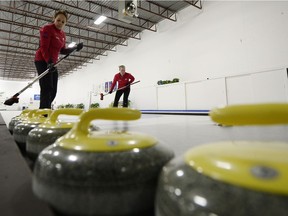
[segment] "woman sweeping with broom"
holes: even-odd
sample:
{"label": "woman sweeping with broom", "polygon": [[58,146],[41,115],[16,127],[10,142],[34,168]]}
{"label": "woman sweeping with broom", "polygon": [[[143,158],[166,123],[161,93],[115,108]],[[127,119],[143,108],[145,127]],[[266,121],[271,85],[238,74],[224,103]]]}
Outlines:
{"label": "woman sweeping with broom", "polygon": [[50,109],[53,101],[56,96],[57,92],[58,74],[57,68],[52,66],[58,61],[59,53],[66,55],[70,53],[76,49],[78,51],[83,48],[83,43],[79,43],[76,47],[72,48],[66,48],[66,36],[63,30],[67,22],[68,16],[67,12],[62,10],[58,10],[55,14],[53,18],[53,23],[48,24],[44,26],[40,29],[40,45],[35,55],[35,64],[38,74],[39,75],[48,69],[50,69],[48,74],[47,74],[39,80],[40,86],[40,109],[46,108]]}

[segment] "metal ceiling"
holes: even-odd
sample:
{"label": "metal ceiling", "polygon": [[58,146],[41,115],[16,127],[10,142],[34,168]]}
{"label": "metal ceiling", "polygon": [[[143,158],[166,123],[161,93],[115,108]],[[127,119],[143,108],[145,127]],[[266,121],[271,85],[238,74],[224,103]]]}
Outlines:
{"label": "metal ceiling", "polygon": [[[163,0],[155,1],[144,0],[138,1],[137,7],[139,16],[130,23],[118,20],[118,1],[103,0],[91,1],[78,1],[64,0],[44,1],[40,0],[36,1],[4,1],[0,0],[0,79],[5,80],[32,80],[36,75],[36,70],[34,64],[34,56],[39,44],[39,28],[44,25],[52,21],[52,17],[56,10],[63,9],[69,13],[68,23],[66,24],[65,29],[67,44],[73,41],[77,43],[82,41],[85,47],[79,52],[73,54],[58,66],[59,76],[67,75],[91,62],[95,59],[99,60],[101,56],[106,56],[111,52],[117,52],[117,46],[128,46],[128,39],[132,38],[136,40],[141,40],[141,32],[145,29],[156,33],[157,29],[156,24],[165,19],[175,22],[177,21],[176,13],[189,5],[202,9],[201,0],[183,1],[167,1]],[[93,22],[101,15],[105,15],[107,18],[104,23],[97,26]]]}

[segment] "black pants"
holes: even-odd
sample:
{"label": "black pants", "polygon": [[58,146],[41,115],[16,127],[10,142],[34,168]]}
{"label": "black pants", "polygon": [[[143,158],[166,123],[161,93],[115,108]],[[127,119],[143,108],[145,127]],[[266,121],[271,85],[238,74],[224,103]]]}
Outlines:
{"label": "black pants", "polygon": [[[51,109],[51,105],[56,96],[57,92],[58,74],[57,68],[52,72],[47,73],[44,77],[43,77],[39,80],[40,88],[40,107],[38,108],[42,109],[46,108]],[[44,61],[36,61],[35,64],[38,74],[39,75],[43,73],[47,68],[47,63]]]}
{"label": "black pants", "polygon": [[118,104],[119,100],[123,93],[124,93],[123,102],[123,107],[128,107],[128,99],[130,91],[130,88],[126,88],[122,90],[117,90],[114,101],[113,106],[114,107],[118,107]]}

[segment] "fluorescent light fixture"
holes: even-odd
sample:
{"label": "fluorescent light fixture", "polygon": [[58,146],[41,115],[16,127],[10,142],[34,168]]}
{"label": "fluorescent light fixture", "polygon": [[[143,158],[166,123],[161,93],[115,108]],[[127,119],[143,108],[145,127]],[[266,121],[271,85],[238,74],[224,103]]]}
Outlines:
{"label": "fluorescent light fixture", "polygon": [[103,16],[101,16],[96,20],[95,19],[94,24],[98,25],[104,21],[107,17]]}
{"label": "fluorescent light fixture", "polygon": [[75,46],[76,44],[76,42],[71,42],[68,46],[68,48],[71,48]]}

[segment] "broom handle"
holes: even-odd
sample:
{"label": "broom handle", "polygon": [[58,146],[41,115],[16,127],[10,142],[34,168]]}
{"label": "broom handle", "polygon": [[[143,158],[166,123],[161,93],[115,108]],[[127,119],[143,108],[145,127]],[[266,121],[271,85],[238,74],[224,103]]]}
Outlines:
{"label": "broom handle", "polygon": [[140,80],[139,80],[137,81],[136,81],[130,84],[125,86],[118,89],[117,90],[117,91],[120,90],[124,89],[130,85],[132,85],[140,82]]}
{"label": "broom handle", "polygon": [[[31,86],[37,81],[41,79],[43,77],[48,73],[49,73],[50,68],[46,70],[38,76],[30,83],[25,87],[13,96],[17,96],[19,95]],[[76,50],[76,49],[74,50],[70,53],[66,55],[57,61],[52,67],[56,67],[58,65],[71,54]]]}
{"label": "broom handle", "polygon": [[[129,86],[140,82],[140,80],[136,81],[130,84],[120,88],[116,90],[116,91],[124,89]],[[102,96],[105,96],[109,94],[110,93],[107,93]]]}

